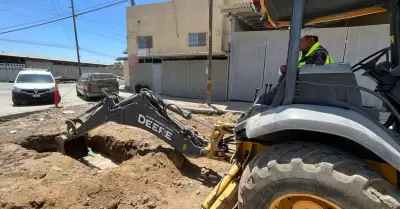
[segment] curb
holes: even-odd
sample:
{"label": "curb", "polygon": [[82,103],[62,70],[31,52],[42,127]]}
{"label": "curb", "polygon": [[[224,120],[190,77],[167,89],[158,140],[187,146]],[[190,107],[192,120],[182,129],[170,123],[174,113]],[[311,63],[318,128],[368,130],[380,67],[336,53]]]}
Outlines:
{"label": "curb", "polygon": [[45,109],[37,110],[26,112],[20,113],[16,113],[3,116],[0,116],[0,122],[4,122],[5,121],[19,118],[27,116],[33,114],[42,112],[47,110],[47,108]]}
{"label": "curb", "polygon": [[[194,114],[206,114],[204,115],[216,114],[220,115],[228,113],[237,114],[241,114],[246,112],[244,111],[226,110],[222,110],[215,108],[215,109],[195,108],[181,106],[180,108],[190,112]],[[124,97],[122,96],[120,97],[124,99],[128,98],[129,97]]]}

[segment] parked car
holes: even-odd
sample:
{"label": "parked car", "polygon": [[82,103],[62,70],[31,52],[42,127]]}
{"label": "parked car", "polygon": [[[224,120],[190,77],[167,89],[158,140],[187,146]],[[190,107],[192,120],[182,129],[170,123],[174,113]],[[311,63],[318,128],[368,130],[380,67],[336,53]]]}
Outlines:
{"label": "parked car", "polygon": [[[29,69],[20,71],[15,80],[12,90],[12,100],[15,105],[20,105],[24,103],[32,102],[33,101],[54,102],[55,80],[51,73],[47,70],[41,70]],[[59,95],[59,101],[61,101],[61,95]]]}
{"label": "parked car", "polygon": [[107,93],[119,93],[119,85],[116,76],[110,73],[97,73],[91,72],[93,73],[83,73],[78,81],[76,86],[76,90],[77,96],[83,96],[84,101],[94,97],[99,97],[103,96],[103,90]]}
{"label": "parked car", "polygon": [[63,83],[76,82],[77,80],[77,79],[72,77],[64,76],[58,76],[54,77],[55,80],[61,83],[65,82]]}

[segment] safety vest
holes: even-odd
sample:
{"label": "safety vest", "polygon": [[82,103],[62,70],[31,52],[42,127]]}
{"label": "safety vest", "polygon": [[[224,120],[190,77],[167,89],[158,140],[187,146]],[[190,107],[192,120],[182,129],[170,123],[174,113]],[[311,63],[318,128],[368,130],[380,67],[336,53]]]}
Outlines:
{"label": "safety vest", "polygon": [[298,67],[301,67],[305,65],[306,63],[307,58],[310,58],[312,56],[314,52],[319,51],[320,51],[326,54],[327,56],[325,62],[325,64],[332,64],[334,62],[333,58],[329,56],[328,52],[323,48],[319,46],[321,46],[319,42],[316,42],[310,49],[305,56],[301,56],[300,59],[300,61]]}

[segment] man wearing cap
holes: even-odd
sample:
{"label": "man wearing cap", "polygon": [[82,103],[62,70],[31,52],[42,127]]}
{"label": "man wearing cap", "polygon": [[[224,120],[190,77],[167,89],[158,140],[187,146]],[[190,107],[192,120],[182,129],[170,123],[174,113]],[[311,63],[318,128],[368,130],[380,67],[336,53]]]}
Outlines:
{"label": "man wearing cap", "polygon": [[[332,64],[334,61],[329,55],[328,51],[323,47],[322,47],[320,43],[315,29],[310,28],[306,28],[302,30],[300,40],[300,44],[301,58],[300,56],[298,67],[301,67],[305,65],[319,65]],[[264,104],[271,105],[276,94],[285,76],[287,68],[286,65],[282,65],[279,70],[280,75],[281,75],[278,81],[278,84],[272,89],[270,93],[265,93],[260,95],[255,102],[257,104]],[[239,119],[240,122],[245,119],[251,112],[251,108],[248,113],[243,114]]]}
{"label": "man wearing cap", "polygon": [[[332,64],[334,61],[329,55],[328,51],[323,47],[321,45],[318,38],[316,29],[311,28],[304,28],[301,33],[300,43],[300,47],[301,55],[299,62],[298,67],[301,67],[305,65],[317,65],[319,66],[328,64]],[[280,77],[276,86],[272,90],[270,95],[266,101],[267,104],[271,104],[281,83],[283,80],[286,73],[287,67],[286,65],[282,65],[279,70]]]}
{"label": "man wearing cap", "polygon": [[303,66],[307,64],[316,65],[320,65],[329,64],[333,63],[333,60],[329,55],[328,51],[323,47],[321,45],[319,42],[316,30],[311,28],[306,28],[302,30],[302,32],[300,42],[300,49],[302,53],[301,59],[300,59],[299,63],[299,67]]}
{"label": "man wearing cap", "polygon": [[[321,45],[318,38],[316,29],[311,28],[304,28],[301,33],[300,44],[300,50],[302,53],[299,62],[298,67],[301,67],[305,65],[320,65],[331,64],[334,62],[332,58],[331,56],[330,58],[328,51],[323,47]],[[286,65],[282,65],[280,69],[280,73],[285,73],[286,71]]]}

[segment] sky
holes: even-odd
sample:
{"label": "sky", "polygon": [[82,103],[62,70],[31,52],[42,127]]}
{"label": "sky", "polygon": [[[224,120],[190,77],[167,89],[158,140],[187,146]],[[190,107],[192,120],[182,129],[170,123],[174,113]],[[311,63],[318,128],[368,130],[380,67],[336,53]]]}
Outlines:
{"label": "sky", "polygon": [[[105,63],[111,64],[115,62],[115,57],[124,56],[123,51],[127,48],[126,37],[126,7],[130,6],[130,0],[121,4],[76,17],[79,46],[82,50],[80,52],[81,61]],[[62,59],[77,60],[75,45],[75,41],[72,18],[33,28],[4,34],[0,34],[0,52]],[[3,32],[71,15],[70,0],[0,0],[0,33]],[[121,0],[74,0],[74,6],[77,13],[109,4],[120,1]],[[136,5],[167,1],[169,0],[135,0]]]}

